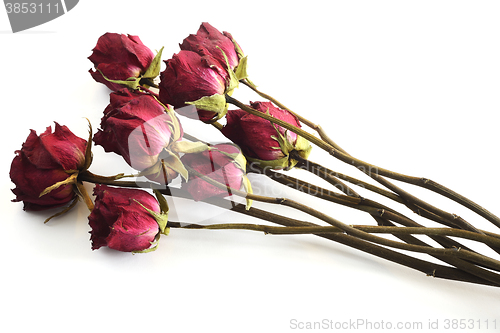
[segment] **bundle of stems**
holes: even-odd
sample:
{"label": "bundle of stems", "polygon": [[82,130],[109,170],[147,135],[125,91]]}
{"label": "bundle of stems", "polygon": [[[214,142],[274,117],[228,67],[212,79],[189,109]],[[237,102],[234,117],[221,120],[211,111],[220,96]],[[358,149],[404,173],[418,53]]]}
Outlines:
{"label": "bundle of stems", "polygon": [[[286,217],[259,211],[255,208],[246,211],[234,208],[241,213],[258,217],[288,227],[278,229],[262,226],[237,225],[191,226],[189,228],[212,229],[225,228],[248,229],[274,234],[293,233],[313,233],[337,241],[350,239],[344,244],[358,248],[361,241],[370,248],[368,252],[424,272],[428,275],[477,283],[483,283],[498,286],[500,261],[479,253],[460,243],[455,238],[470,239],[484,244],[500,255],[499,234],[479,229],[461,217],[443,210],[404,190],[389,180],[394,180],[425,188],[447,198],[472,211],[500,228],[500,218],[478,204],[454,191],[430,179],[406,175],[376,166],[352,156],[334,142],[320,126],[294,112],[272,97],[258,90],[254,84],[245,80],[239,81],[250,88],[259,95],[295,115],[301,123],[316,131],[319,137],[272,116],[253,109],[233,97],[226,95],[226,101],[251,114],[265,119],[305,138],[337,159],[364,173],[382,186],[377,186],[350,176],[340,173],[301,157],[298,153],[292,151],[289,156],[298,161],[297,167],[308,171],[318,176],[342,192],[340,194],[268,168],[261,168],[260,172],[275,181],[291,188],[314,196],[322,200],[356,209],[368,213],[376,222],[377,226],[348,225],[300,203],[284,198],[273,198],[244,193],[232,188],[230,192],[252,200],[283,205],[306,213],[331,225],[331,227],[320,227],[304,221],[291,220]],[[440,228],[426,227],[396,210],[371,199],[363,197],[345,182],[358,186],[389,199],[408,208],[419,216],[445,226]],[[405,260],[399,261],[392,256],[397,253],[390,249],[381,256],[380,246],[415,252],[425,253],[450,266],[437,265],[401,254]],[[416,234],[426,235],[440,246],[436,248],[414,236]],[[403,242],[398,242],[373,235],[378,233],[392,234]],[[217,186],[224,187],[205,176],[196,175]],[[459,278],[443,267],[453,267],[453,272],[459,274]],[[222,125],[215,123],[214,126],[221,130]],[[349,238],[338,238],[341,234]],[[257,172],[254,165],[250,170]]]}
{"label": "bundle of stems", "polygon": [[[283,197],[279,198],[252,194],[228,187],[188,167],[189,173],[233,194],[242,198],[288,207],[325,222],[327,226],[291,218],[254,207],[246,210],[245,205],[233,202],[231,210],[279,225],[279,227],[261,224],[233,223],[205,225],[169,221],[167,226],[172,228],[217,230],[230,229],[250,230],[279,235],[288,234],[313,234],[348,246],[390,261],[422,272],[429,276],[491,286],[500,286],[500,262],[473,250],[450,237],[473,241],[485,244],[498,252],[500,248],[500,235],[476,229],[460,228],[469,224],[452,224],[443,217],[438,215],[433,219],[446,225],[442,228],[431,228],[425,227],[393,209],[370,199],[364,198],[339,180],[333,174],[345,181],[361,186],[373,192],[413,208],[415,204],[399,194],[345,175],[334,172],[314,163],[301,159],[298,167],[313,171],[334,185],[342,184],[343,193],[334,192],[282,173],[267,169],[260,169],[262,174],[277,182],[299,191],[313,195],[319,199],[365,212],[376,221],[378,225],[356,225],[344,223],[308,206]],[[147,188],[156,187],[152,182],[116,180],[116,177],[101,177],[87,171],[80,175],[80,180],[117,186]],[[164,195],[187,198],[192,198],[186,191],[167,187],[159,190]],[[429,255],[443,262],[439,264],[396,251],[398,250]],[[227,200],[220,198],[207,198],[204,202],[227,209]],[[436,248],[415,237],[416,234],[428,236],[442,247]],[[375,234],[392,234],[403,242],[386,239]],[[185,133],[184,137],[193,141],[200,140]],[[425,205],[418,200],[419,205]]]}
{"label": "bundle of stems", "polygon": [[[318,224],[281,215],[254,206],[249,209],[244,205],[236,202],[230,197],[232,210],[240,214],[257,218],[276,225],[263,224],[233,223],[201,225],[182,221],[169,221],[167,226],[171,228],[216,230],[232,229],[257,231],[275,235],[298,234],[311,234],[334,241],[421,272],[432,277],[500,287],[500,261],[462,244],[464,241],[482,243],[500,255],[500,234],[479,229],[461,217],[445,211],[402,189],[390,180],[395,180],[422,187],[448,198],[478,214],[500,229],[500,218],[474,202],[438,183],[426,178],[409,176],[379,167],[353,157],[328,137],[322,128],[289,109],[272,97],[259,91],[254,84],[245,79],[240,82],[279,107],[292,113],[305,125],[318,133],[319,137],[270,115],[251,108],[233,97],[226,95],[226,101],[244,111],[267,120],[299,135],[337,159],[354,167],[376,181],[380,185],[375,185],[336,171],[302,157],[295,151],[290,151],[290,157],[298,162],[295,167],[308,171],[324,180],[337,191],[324,188],[294,177],[286,173],[252,165],[249,172],[258,173],[278,183],[328,203],[347,207],[366,213],[377,225],[365,225],[343,222],[305,204],[283,197],[273,197],[245,192],[221,183],[185,165],[189,175],[199,178],[238,197],[248,200],[287,207],[291,212],[299,211],[322,223]],[[146,181],[125,181],[122,175],[107,177],[96,175],[87,170],[78,175],[78,183],[89,182],[123,187],[156,188],[157,194],[192,199],[186,191]],[[426,227],[393,208],[361,195],[348,183],[388,199],[400,206],[404,206],[425,219],[438,223],[444,227]],[[212,197],[202,200],[212,205],[227,209],[228,199]],[[439,246],[434,246],[414,236],[425,235]],[[407,253],[425,254],[436,260],[428,261]],[[91,210],[92,200],[81,190],[87,204]],[[200,140],[184,132],[184,138],[195,142]],[[394,235],[399,241],[379,235]],[[214,122],[215,128],[222,129],[222,124]]]}

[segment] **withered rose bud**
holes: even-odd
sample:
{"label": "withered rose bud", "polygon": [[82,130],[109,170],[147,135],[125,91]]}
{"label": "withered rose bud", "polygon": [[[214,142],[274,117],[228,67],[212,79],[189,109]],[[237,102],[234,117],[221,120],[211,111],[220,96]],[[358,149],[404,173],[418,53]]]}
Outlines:
{"label": "withered rose bud", "polygon": [[[231,78],[226,68],[209,54],[200,54],[192,51],[182,50],[170,59],[166,61],[166,69],[160,74],[159,97],[162,103],[172,105],[181,114],[187,117],[195,119],[199,119],[205,122],[217,117],[223,116],[227,110],[227,106],[224,95],[234,88]],[[194,104],[197,108],[183,108],[184,106]]]}
{"label": "withered rose bud", "polygon": [[[294,150],[303,158],[307,158],[311,152],[311,147],[308,141],[295,133],[260,117],[248,113],[242,110],[235,110],[227,112],[227,124],[223,127],[222,132],[226,137],[239,146],[248,160],[257,163],[259,167],[264,167],[268,166],[274,169],[290,169],[298,162],[290,157],[290,152]],[[270,115],[276,118],[284,121],[296,127],[300,128],[301,126],[297,118],[288,111],[276,107],[270,102],[252,102],[251,107],[256,110]]]}
{"label": "withered rose bud", "polygon": [[90,233],[93,250],[106,246],[112,249],[128,252],[147,250],[157,238],[160,232],[160,228],[156,219],[147,209],[160,215],[160,207],[155,197],[142,190],[121,188],[116,188],[98,184],[94,187],[95,202],[95,206],[88,218],[91,229]]}
{"label": "withered rose bud", "polygon": [[[237,162],[238,156],[242,156],[240,150],[235,146],[231,144],[219,144],[213,146],[209,149],[200,153],[186,154],[181,157],[183,163],[203,175],[222,184],[238,190],[245,184],[245,165],[242,165]],[[186,189],[196,201],[215,196],[220,197],[230,196],[231,192],[227,189],[222,189],[214,185],[195,175],[190,174],[189,181],[182,184],[182,188]]]}
{"label": "withered rose bud", "polygon": [[106,152],[113,152],[122,156],[127,163],[133,168],[144,173],[149,179],[158,181],[164,184],[168,183],[177,176],[177,172],[162,163],[160,154],[175,141],[180,140],[183,134],[182,128],[177,118],[172,111],[167,112],[162,104],[157,101],[155,97],[147,93],[135,90],[122,89],[110,94],[110,103],[104,111],[104,115],[101,120],[101,127],[95,135],[93,139],[96,144],[102,146]]}
{"label": "withered rose bud", "polygon": [[204,22],[201,25],[197,33],[189,35],[179,47],[183,50],[187,50],[206,54],[209,53],[223,65],[226,65],[226,62],[223,51],[227,59],[230,68],[234,70],[239,64],[242,53],[241,49],[229,33],[225,32],[222,33],[208,23]]}
{"label": "withered rose bud", "polygon": [[138,36],[113,33],[106,33],[99,38],[91,56],[87,57],[94,65],[95,71],[91,69],[89,72],[96,81],[104,84],[110,89],[114,91],[121,89],[124,85],[122,84],[109,81],[109,80],[120,81],[126,81],[132,78],[138,79],[148,70],[152,63],[154,58],[153,52],[147,47],[142,42]]}
{"label": "withered rose bud", "polygon": [[85,165],[85,156],[87,141],[74,135],[67,127],[55,123],[54,133],[49,126],[45,132],[38,136],[34,130],[31,131],[26,141],[22,146],[21,150],[15,151],[16,155],[11,164],[10,177],[16,188],[12,190],[16,197],[13,202],[23,201],[24,205],[24,210],[35,211],[64,206],[75,198],[75,193],[73,189],[73,182],[62,185],[41,196],[44,191],[56,184],[67,180],[76,175]]}

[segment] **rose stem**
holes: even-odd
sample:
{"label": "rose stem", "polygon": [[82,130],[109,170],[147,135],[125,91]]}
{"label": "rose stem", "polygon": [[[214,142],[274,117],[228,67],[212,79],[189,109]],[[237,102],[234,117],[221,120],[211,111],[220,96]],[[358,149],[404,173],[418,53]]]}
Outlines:
{"label": "rose stem", "polygon": [[[386,187],[390,188],[400,195],[398,202],[405,204],[409,208],[417,214],[422,215],[439,223],[443,223],[448,226],[461,228],[474,231],[477,229],[464,220],[452,214],[443,211],[415,197],[384,179],[381,179],[382,183],[386,182]],[[305,166],[306,170],[313,172],[317,170],[325,174],[331,174],[335,172],[309,160],[304,159],[294,152],[291,152],[292,158],[299,160],[298,165]],[[434,214],[424,214],[424,212],[429,212]],[[374,174],[375,177],[380,178]],[[400,200],[402,196],[403,200]],[[435,218],[440,217],[442,218]]]}
{"label": "rose stem", "polygon": [[[263,202],[282,205],[301,211],[339,228],[343,230],[348,234],[369,241],[382,245],[388,246],[403,250],[428,254],[449,255],[470,261],[500,270],[500,261],[466,250],[459,248],[444,248],[444,249],[404,243],[369,234],[354,228],[310,207],[285,198],[276,198],[257,195],[238,190],[222,184],[206,176],[187,166],[185,166],[188,171],[199,178],[204,180],[213,185],[231,191],[232,194],[247,199]],[[500,277],[495,274],[493,276],[485,271],[485,277],[495,282],[500,282]]]}
{"label": "rose stem", "polygon": [[[323,199],[367,212],[376,220],[378,224],[393,225],[386,218],[381,216],[386,212],[391,212],[391,216],[397,216],[399,223],[406,226],[423,227],[419,224],[388,207],[380,204],[374,201],[362,198],[354,198],[346,196],[342,196],[300,180],[294,178],[283,174],[279,174],[273,171],[266,169],[261,169],[257,168],[258,171],[263,172],[272,179],[290,187],[290,182],[287,183],[282,181],[283,177],[290,181],[291,178],[297,185],[300,181],[300,191],[305,186],[309,190],[305,193],[311,194],[311,188],[315,194]],[[460,243],[445,237],[430,237],[444,247],[453,247],[465,249],[472,251]],[[411,236],[406,236],[404,240],[400,236],[396,236],[406,242],[423,245],[428,245]],[[199,139],[184,132],[184,137],[192,141],[200,141]],[[385,192],[388,197],[395,194],[376,187],[378,190],[374,192]],[[362,182],[367,187],[375,187],[370,184]],[[371,206],[360,205],[361,201]],[[373,207],[379,208],[375,213]],[[329,195],[322,195],[327,192]],[[349,177],[359,182],[359,180]],[[294,189],[299,189],[295,185]],[[401,199],[395,201],[402,202]],[[334,171],[329,170],[331,174]]]}
{"label": "rose stem", "polygon": [[[314,193],[313,196],[329,201],[366,212],[373,216],[382,217],[383,214],[391,213],[391,220],[399,222],[401,224],[406,225],[424,227],[407,217],[391,208],[369,199],[363,198],[358,198],[358,201],[354,202],[350,198],[352,197],[344,196],[339,194],[333,193],[326,189],[308,183],[290,176],[281,174],[266,169],[266,175],[271,178],[271,179],[291,188],[307,193]],[[464,246],[458,243],[453,243],[453,245],[448,244],[447,247],[455,246],[464,248]]]}
{"label": "rose stem", "polygon": [[393,200],[399,203],[404,203],[404,200],[396,194],[371,184],[355,178],[329,169],[318,164],[314,163],[309,160],[304,160],[302,159],[297,163],[296,168],[303,169],[319,176],[321,175],[325,176],[329,175],[333,175],[352,184],[356,185]]}
{"label": "rose stem", "polygon": [[[294,179],[293,180],[296,184],[300,183],[300,190],[303,190],[304,185],[309,191],[305,193],[311,194],[311,188],[315,194],[323,199],[367,212],[376,220],[378,224],[393,225],[385,218],[388,214],[386,212],[391,212],[391,216],[396,216],[397,216],[398,222],[406,226],[423,227],[419,224],[390,208],[380,204],[374,201],[363,198],[354,198],[346,196],[342,196],[300,180],[294,178],[283,174],[279,174],[273,171],[266,169],[261,169],[257,168],[257,171],[264,172],[270,178],[290,187],[290,183],[283,183],[282,178]],[[445,237],[429,237],[444,247],[453,247],[465,249],[472,251],[460,243]],[[428,245],[413,237],[409,236],[402,241],[412,243],[407,240],[413,240],[414,244]],[[195,141],[201,141],[195,137],[185,133],[184,135],[188,140]],[[378,189],[387,193],[387,195],[395,195],[391,192],[388,192],[382,189]],[[371,206],[371,207],[359,204],[362,202]],[[366,186],[372,186],[371,184],[365,183]],[[334,195],[323,195],[324,193],[332,194]],[[334,173],[330,169],[329,173]],[[385,212],[386,214],[383,218],[382,216]],[[380,208],[375,210],[373,207]],[[401,200],[397,200],[395,201],[402,202]],[[392,220],[397,221],[393,217]]]}
{"label": "rose stem", "polygon": [[219,130],[221,130],[223,127],[223,125],[217,122],[214,122],[210,124],[212,125]]}
{"label": "rose stem", "polygon": [[[476,271],[472,274],[460,269],[435,264],[400,253],[345,234],[317,234],[317,236],[323,237],[382,258],[422,272],[430,276],[446,279],[487,285],[500,286],[500,282],[492,282],[479,276],[486,274],[482,271]],[[255,208],[246,211],[245,205],[237,204],[230,209],[243,214],[286,226],[316,226],[312,223],[292,219]],[[138,188],[151,188],[153,183],[147,182],[123,181],[117,181],[113,180],[108,177],[102,177],[87,172],[81,175],[81,180],[96,183],[100,183],[114,186]],[[191,199],[189,195],[182,190],[166,188],[160,191],[165,195],[180,197]],[[208,198],[203,201],[221,207],[225,207],[225,200],[217,198]]]}
{"label": "rose stem", "polygon": [[[465,197],[440,184],[429,179],[408,176],[399,174],[399,176],[408,180],[400,179],[395,179],[407,182],[414,185],[426,188],[442,195],[470,209],[499,227],[500,227],[500,218],[499,218],[484,208]],[[337,150],[347,155],[350,155],[334,142],[319,125],[315,124],[307,119],[294,112],[272,97],[259,91],[255,86],[243,80],[241,82],[261,96],[269,100],[279,107],[288,111],[294,115],[303,123],[312,129],[317,131],[321,138]],[[390,177],[392,176],[388,175],[386,176]]]}
{"label": "rose stem", "polygon": [[[483,275],[482,270],[473,274],[457,268],[432,263],[403,254],[345,234],[335,233],[329,234],[316,234],[317,236],[331,240],[359,250],[418,271],[425,273],[426,275],[445,279],[499,286],[498,283],[491,282],[476,275]],[[252,207],[250,210],[246,210],[245,205],[241,204],[236,204],[230,209],[242,214],[269,221],[270,222],[286,226],[296,226],[300,225],[309,226],[314,226],[315,224],[286,217]],[[202,201],[220,207],[226,207],[225,199],[212,197]],[[191,198],[191,197],[181,190],[173,189],[172,193],[167,194],[179,197]]]}
{"label": "rose stem", "polygon": [[[332,155],[337,157],[342,154],[342,156],[347,157],[348,160],[340,159],[345,162],[353,165],[366,174],[386,187],[395,192],[402,197],[408,202],[416,202],[418,206],[422,207],[436,215],[443,217],[449,221],[454,226],[467,230],[475,230],[475,228],[460,217],[443,211],[419,199],[391,183],[379,175],[394,172],[378,168],[372,165],[367,164],[337,150],[321,140],[312,135],[281,120],[253,109],[247,106],[230,96],[226,95],[226,100],[230,103],[235,105],[247,112],[268,120],[292,131],[312,142],[316,144],[321,148],[327,151]],[[297,154],[293,158],[300,161],[302,158]],[[376,173],[371,171],[376,169]]]}
{"label": "rose stem", "polygon": [[[403,215],[374,201],[366,199],[360,200],[356,203],[348,202],[344,200],[338,200],[341,195],[334,193],[330,194],[331,192],[327,190],[291,177],[268,170],[265,174],[272,179],[284,185],[309,194],[314,191],[316,197],[363,211],[368,213],[376,220],[379,225],[394,226],[389,220],[394,221],[405,226],[418,227],[425,229],[426,228]],[[445,248],[461,248],[474,252],[457,241],[441,236],[437,236],[427,235]],[[399,228],[403,230],[394,235],[405,242],[419,245],[430,246],[424,242],[410,235],[399,235],[404,232],[405,228]],[[433,256],[450,264],[454,265],[454,263],[441,256]],[[495,269],[494,267],[488,266],[484,267]],[[489,245],[497,243],[491,241]],[[493,234],[493,237],[500,236]],[[275,176],[280,174],[280,178]],[[296,182],[294,187],[292,182]],[[304,186],[308,190],[304,191]],[[452,229],[457,230],[463,231],[460,229]]]}
{"label": "rose stem", "polygon": [[[500,235],[489,233],[489,235],[484,235],[459,229],[447,228],[429,228],[421,226],[411,228],[397,228],[401,230],[396,230],[396,228],[381,228],[379,232],[376,231],[379,226],[356,226],[356,227],[371,233],[391,233],[393,229],[397,234],[425,234],[425,230],[430,230],[429,235],[436,235],[460,237],[478,241],[486,243],[496,244],[500,245]],[[149,189],[155,183],[144,181],[127,181],[115,180],[111,177],[101,176],[95,175],[87,171],[82,175],[81,180],[93,183],[97,183],[121,187],[138,188],[145,188]],[[183,192],[177,189],[176,195],[182,197],[191,198]],[[168,192],[175,189],[169,189],[169,191],[163,189],[161,193],[169,195]],[[379,209],[379,213],[384,214],[395,214],[388,211],[383,212]],[[336,228],[336,230],[341,231],[342,230],[336,227],[327,227],[333,230]],[[396,221],[402,221],[399,217]],[[354,207],[354,205],[349,205],[349,207]],[[413,221],[407,218],[406,218],[408,221]]]}
{"label": "rose stem", "polygon": [[[386,259],[420,271],[435,277],[440,277],[448,279],[458,279],[448,269],[455,270],[458,274],[481,279],[486,278],[489,284],[493,283],[494,285],[499,286],[498,277],[495,273],[482,269],[460,259],[454,258],[446,258],[450,261],[454,261],[453,265],[461,266],[457,268],[453,268],[420,260],[374,244],[346,234],[334,233],[329,234],[315,234],[318,236],[332,240],[363,251]],[[288,218],[252,207],[250,210],[246,210],[245,205],[241,204],[236,204],[230,209],[241,213],[286,226],[307,225],[315,225],[311,223]],[[204,200],[205,202],[223,207],[225,201],[220,198],[209,198]],[[178,190],[174,196],[182,196],[183,192]],[[438,269],[434,268],[439,265]]]}
{"label": "rose stem", "polygon": [[[360,186],[364,188],[387,197],[391,199],[400,203],[404,202],[399,196],[391,192],[368,183],[346,175],[323,168],[316,168],[323,176],[322,178],[326,180],[343,192],[349,195],[350,192],[353,196],[360,197],[354,190],[343,183],[337,179],[337,177],[356,185]],[[296,166],[298,168],[304,169],[314,174],[314,168],[309,166],[309,160],[304,163],[302,159]],[[184,132],[184,137],[192,141],[202,141]],[[223,128],[223,124],[217,123],[212,123],[213,126],[220,130]],[[324,172],[324,170],[328,170],[330,172]]]}
{"label": "rose stem", "polygon": [[293,114],[299,121],[317,132],[322,140],[326,142],[333,147],[340,151],[344,150],[339,146],[332,140],[328,136],[319,124],[315,124],[311,121],[294,112],[278,101],[269,95],[266,94],[257,89],[257,87],[248,83],[246,80],[240,80],[240,82],[247,86],[259,95],[264,98],[272,102],[277,106],[282,109],[286,110]]}
{"label": "rose stem", "polygon": [[[383,176],[425,188],[432,191],[440,194],[464,206],[481,216],[500,228],[500,218],[496,216],[484,208],[467,198],[438,183],[426,178],[410,176],[398,173],[382,168],[375,166],[351,156],[344,151],[333,146],[328,143],[305,131],[283,121],[253,109],[235,99],[230,96],[226,95],[227,102],[236,106],[249,113],[265,119],[277,124],[305,138],[338,159],[346,163],[356,167],[370,176],[375,179],[372,174],[371,170],[376,170],[377,176]],[[382,177],[378,177],[377,181],[381,182]],[[389,183],[386,181],[382,184],[385,186]]]}
{"label": "rose stem", "polygon": [[[199,229],[222,230],[246,230],[262,232],[266,234],[279,235],[311,234],[334,233],[345,233],[342,229],[332,226],[278,226],[280,227],[259,224],[241,223],[231,223],[204,225],[180,223],[166,226],[184,229]],[[500,246],[500,238],[496,238],[483,235],[468,231],[458,229],[444,228],[408,227],[404,228],[393,226],[381,226],[359,225],[352,225],[353,228],[369,233],[403,235],[409,235],[418,234],[440,236],[447,236],[458,237],[493,245]]]}
{"label": "rose stem", "polygon": [[[379,181],[387,187],[400,195],[406,201],[405,205],[416,213],[439,223],[452,227],[456,227],[475,232],[483,233],[460,217],[443,211],[410,194],[376,174],[371,174],[372,178]],[[298,154],[291,152],[294,158],[304,163],[312,163],[312,162],[302,159]],[[500,248],[490,246],[495,252],[500,253]],[[324,168],[323,166],[315,165],[318,167]],[[331,170],[325,169],[331,172]]]}

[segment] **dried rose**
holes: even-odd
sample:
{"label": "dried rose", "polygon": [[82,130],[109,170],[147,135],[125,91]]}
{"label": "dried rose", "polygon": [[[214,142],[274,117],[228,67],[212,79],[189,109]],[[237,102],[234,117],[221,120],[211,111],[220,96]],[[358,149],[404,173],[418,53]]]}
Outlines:
{"label": "dried rose", "polygon": [[143,251],[151,248],[151,246],[159,236],[161,229],[155,215],[160,215],[161,211],[160,206],[155,197],[142,190],[122,188],[116,188],[98,184],[94,187],[95,202],[95,206],[88,218],[91,229],[90,233],[93,250],[106,246],[112,249],[127,252]]}
{"label": "dried rose", "polygon": [[[231,144],[220,144],[209,147],[211,148],[200,153],[186,154],[181,157],[181,161],[187,166],[199,173],[206,176],[211,179],[238,191],[243,185],[247,190],[247,192],[251,192],[251,188],[245,174],[246,162],[243,156],[238,148]],[[183,183],[182,187],[188,191],[196,201],[215,196],[220,197],[231,196],[231,189],[220,188],[195,175],[191,174],[188,182]]]}
{"label": "dried rose", "polygon": [[[87,141],[76,136],[66,127],[55,123],[55,128],[53,134],[50,126],[39,137],[33,129],[31,131],[26,141],[22,146],[21,150],[16,151],[16,155],[11,164],[10,177],[16,188],[12,190],[16,197],[13,202],[23,201],[25,210],[34,211],[64,206],[75,198],[73,187],[79,171],[85,167],[85,156]],[[40,196],[47,188],[52,188],[52,190]],[[60,183],[60,186],[53,186]]]}
{"label": "dried rose", "polygon": [[188,50],[200,53],[202,55],[207,53],[211,55],[220,62],[223,66],[228,67],[228,71],[232,71],[237,81],[244,79],[247,79],[247,56],[245,56],[239,44],[234,39],[230,33],[226,32],[222,33],[208,23],[204,22],[201,25],[196,35],[190,34],[179,47],[183,50]]}
{"label": "dried rose", "polygon": [[[222,133],[233,142],[239,146],[248,160],[257,163],[262,167],[269,166],[275,169],[288,169],[294,167],[297,161],[289,157],[292,150],[297,151],[301,157],[307,158],[311,150],[309,142],[297,134],[278,125],[273,124],[269,121],[241,110],[235,110],[227,112],[227,124],[222,128]],[[299,128],[302,127],[296,117],[288,111],[276,107],[270,102],[252,102],[251,107],[256,110],[265,113]]]}
{"label": "dried rose", "polygon": [[[219,118],[223,116],[227,110],[227,106],[224,95],[234,89],[234,85],[230,75],[225,67],[209,54],[199,54],[195,52],[186,50],[182,50],[170,59],[166,61],[166,69],[160,74],[159,93],[159,98],[162,103],[174,106],[180,114],[190,118],[197,119],[207,122],[214,118]],[[185,105],[195,104],[196,108],[185,108]]]}
{"label": "dried rose", "polygon": [[163,163],[161,154],[174,142],[181,139],[183,134],[182,128],[172,110],[166,112],[164,106],[156,100],[156,98],[148,93],[137,91],[131,91],[126,88],[110,94],[110,103],[104,111],[104,115],[101,120],[101,128],[94,136],[94,142],[103,147],[106,152],[113,152],[121,155],[131,167],[142,172],[149,178],[165,184],[169,182],[177,176],[177,172]]}
{"label": "dried rose", "polygon": [[226,32],[222,33],[208,23],[203,22],[196,34],[192,34],[185,38],[180,46],[181,50],[187,50],[197,52],[209,53],[223,65],[226,65],[226,57],[231,70],[238,66],[240,58],[238,54],[241,54],[241,49],[238,44],[234,44],[232,36]]}
{"label": "dried rose", "polygon": [[155,57],[152,51],[144,45],[138,36],[113,33],[106,33],[99,38],[91,56],[87,58],[93,63],[96,70],[88,70],[96,81],[104,84],[110,89],[115,91],[127,86],[135,89],[141,79],[152,79],[156,76],[149,72],[150,75],[145,75],[152,64]]}

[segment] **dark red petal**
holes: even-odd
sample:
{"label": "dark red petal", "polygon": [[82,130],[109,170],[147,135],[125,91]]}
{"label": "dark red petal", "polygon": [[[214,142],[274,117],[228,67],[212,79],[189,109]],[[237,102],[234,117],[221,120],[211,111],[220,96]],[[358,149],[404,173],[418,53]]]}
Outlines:
{"label": "dark red petal", "polygon": [[14,202],[23,201],[25,210],[41,210],[63,206],[73,199],[74,195],[72,185],[68,185],[62,186],[45,195],[40,198],[40,193],[49,187],[58,182],[65,180],[69,176],[62,169],[39,169],[29,161],[27,157],[22,152],[16,151],[17,156],[12,161],[10,172],[10,177],[12,181],[16,186],[12,191],[16,196]]}
{"label": "dark red petal", "polygon": [[85,153],[87,141],[74,135],[66,126],[61,126],[56,121],[54,133],[47,135],[43,134],[39,137],[47,151],[60,166],[65,170],[75,170],[80,168],[83,166],[85,159]]}
{"label": "dark red petal", "polygon": [[[155,198],[148,193],[142,190],[109,187],[105,185],[96,185],[94,192],[96,197],[94,209],[89,217],[89,224],[92,228],[91,232],[92,248],[97,249],[103,246],[107,246],[114,249],[122,251],[135,251],[148,248],[158,232],[158,225],[154,218],[143,208],[146,207],[158,213],[160,212],[159,205]],[[137,201],[143,205],[142,207]]]}
{"label": "dark red petal", "polygon": [[131,57],[134,57],[135,61],[130,64],[136,64],[143,69],[143,72],[148,69],[154,57],[153,52],[149,48],[144,45],[138,36],[126,35],[128,36],[122,35],[122,39],[123,45],[125,50],[128,51]]}
{"label": "dark red petal", "polygon": [[[206,151],[202,153],[194,154],[186,154],[181,158],[182,162],[189,166],[198,172],[232,188],[239,190],[242,185],[242,181],[243,171],[236,166],[231,158],[214,149],[213,151]],[[202,200],[206,198],[216,196],[223,197],[231,195],[230,191],[223,189],[211,184],[204,180],[195,176],[191,176],[188,182],[182,185],[193,197],[196,200]],[[224,144],[214,146],[228,153],[239,153],[238,148],[232,145],[225,145]]]}
{"label": "dark red petal", "polygon": [[201,56],[195,52],[182,50],[170,59],[166,61],[166,68],[160,75],[160,86],[159,97],[162,103],[171,105],[176,108],[180,108],[186,105],[185,102],[192,102],[206,96],[211,96],[215,94],[225,94],[227,73],[217,62],[217,61],[209,56]]}
{"label": "dark red petal", "polygon": [[124,210],[117,220],[115,222],[106,240],[109,248],[125,252],[140,251],[149,248],[160,230],[157,223],[151,215],[144,210],[144,212],[139,212],[127,210]]}
{"label": "dark red petal", "polygon": [[[43,144],[40,138],[33,129],[31,130],[29,135],[26,141],[22,146],[22,151],[28,160],[38,168],[41,169],[52,169],[60,167],[58,163],[47,150]],[[48,135],[52,132],[50,127],[47,127],[45,132],[41,135]]]}

